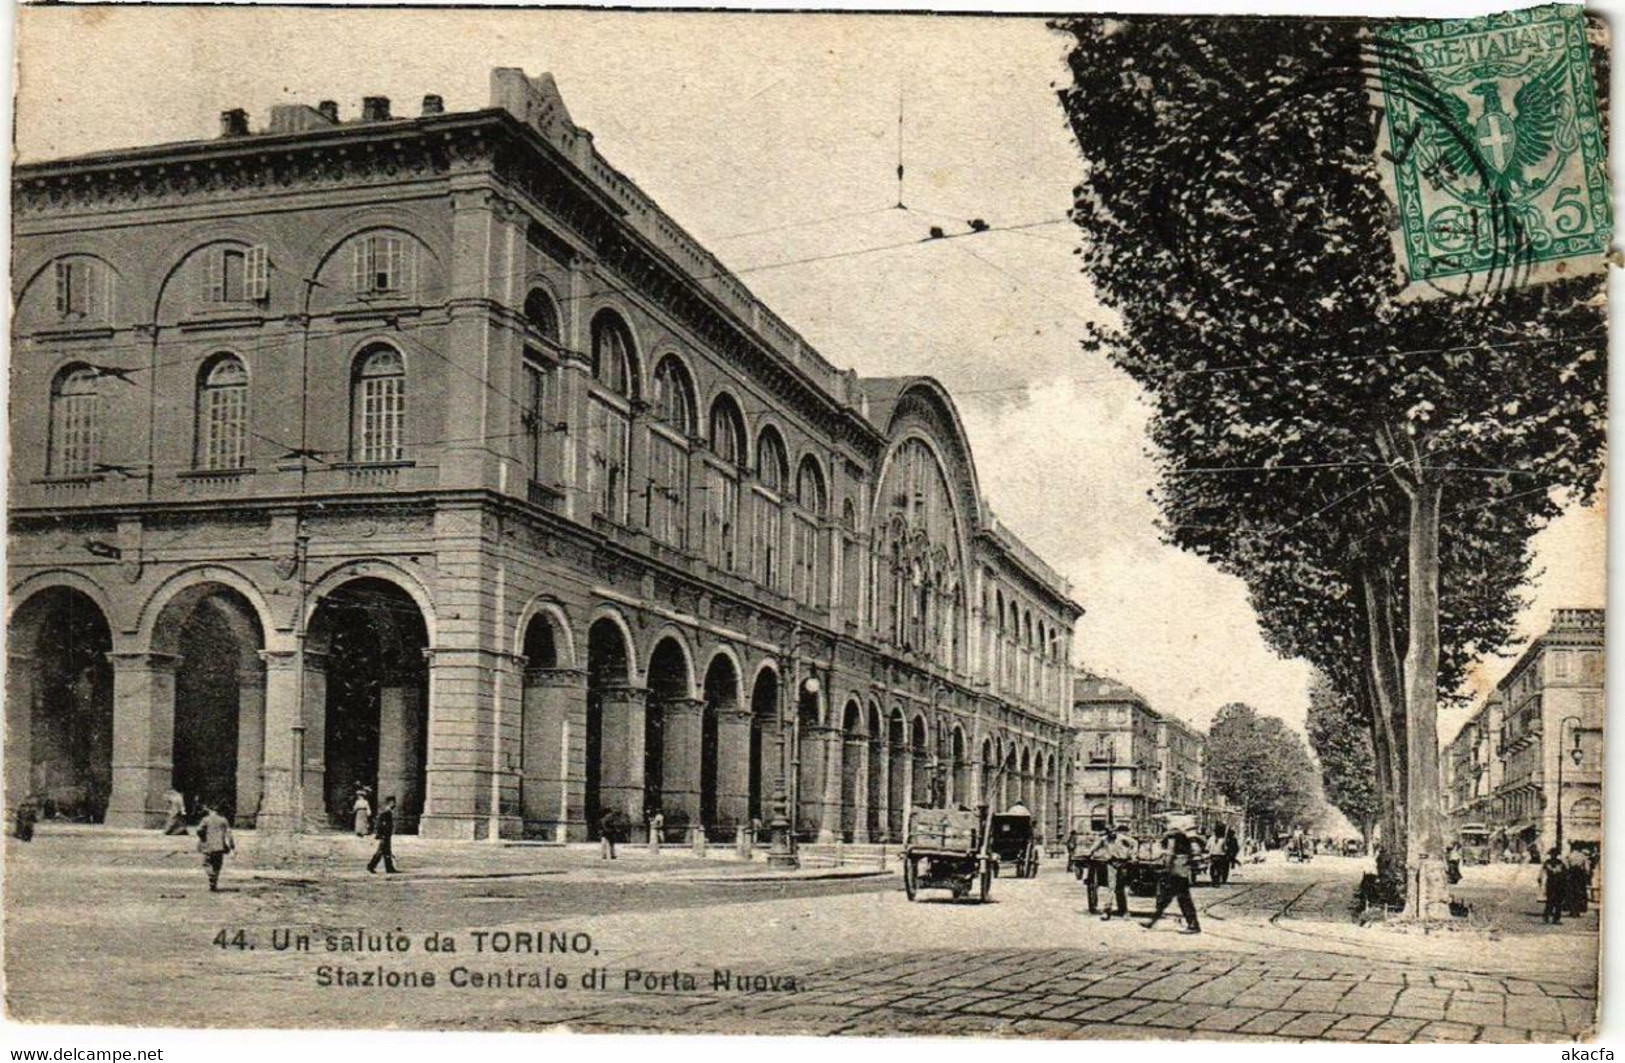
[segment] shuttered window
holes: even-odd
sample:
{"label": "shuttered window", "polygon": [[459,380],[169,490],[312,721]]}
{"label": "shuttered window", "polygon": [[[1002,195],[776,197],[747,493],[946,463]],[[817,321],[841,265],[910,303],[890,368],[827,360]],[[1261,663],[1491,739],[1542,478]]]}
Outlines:
{"label": "shuttered window", "polygon": [[410,294],[415,284],[415,258],[412,246],[401,237],[390,235],[370,235],[357,240],[353,246],[353,278],[355,294],[363,296],[385,294]]}

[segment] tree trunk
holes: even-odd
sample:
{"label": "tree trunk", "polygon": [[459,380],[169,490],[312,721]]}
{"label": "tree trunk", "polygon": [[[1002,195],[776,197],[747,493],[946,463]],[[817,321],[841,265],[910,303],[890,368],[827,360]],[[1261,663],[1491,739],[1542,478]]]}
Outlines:
{"label": "tree trunk", "polygon": [[1404,666],[1407,734],[1406,865],[1408,874],[1407,915],[1420,919],[1447,919],[1451,910],[1440,816],[1440,788],[1437,719],[1439,648],[1439,546],[1442,486],[1424,475],[1409,487],[1410,515],[1408,554],[1408,643]]}
{"label": "tree trunk", "polygon": [[1391,585],[1386,576],[1367,565],[1361,573],[1369,640],[1366,656],[1366,679],[1372,702],[1372,720],[1374,755],[1379,764],[1378,777],[1382,806],[1382,851],[1377,868],[1390,895],[1396,899],[1406,894],[1407,824],[1406,820],[1408,763],[1402,676],[1393,634],[1394,603]]}

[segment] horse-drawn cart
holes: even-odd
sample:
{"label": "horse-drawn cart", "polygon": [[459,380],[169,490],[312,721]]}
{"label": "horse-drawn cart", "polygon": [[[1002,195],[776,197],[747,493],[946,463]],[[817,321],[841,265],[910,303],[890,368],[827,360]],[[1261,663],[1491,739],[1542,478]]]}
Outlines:
{"label": "horse-drawn cart", "polygon": [[955,899],[961,899],[975,891],[978,901],[986,902],[989,894],[997,860],[989,848],[989,823],[980,813],[963,810],[916,808],[910,817],[907,841],[903,855],[904,888],[909,901],[914,901],[921,889],[949,889]]}
{"label": "horse-drawn cart", "polygon": [[1016,878],[1036,877],[1039,860],[1038,844],[1033,830],[1033,816],[1022,808],[990,816],[990,850],[996,858],[995,873],[1001,873],[1004,868],[1013,868]]}

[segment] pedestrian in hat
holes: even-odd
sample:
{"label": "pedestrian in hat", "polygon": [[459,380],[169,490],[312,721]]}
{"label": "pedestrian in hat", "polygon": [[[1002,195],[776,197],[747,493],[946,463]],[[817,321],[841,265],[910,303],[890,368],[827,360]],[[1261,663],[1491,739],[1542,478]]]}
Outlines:
{"label": "pedestrian in hat", "polygon": [[201,804],[204,814],[197,828],[197,848],[202,854],[211,893],[218,891],[218,882],[226,855],[236,849],[228,820],[211,803],[205,802]]}
{"label": "pedestrian in hat", "polygon": [[1200,933],[1199,918],[1190,893],[1193,849],[1190,839],[1182,830],[1174,829],[1164,837],[1164,867],[1159,878],[1156,908],[1150,920],[1142,925],[1149,931],[1163,915],[1170,903],[1177,900],[1185,926],[1181,933],[1194,934]]}
{"label": "pedestrian in hat", "polygon": [[386,873],[393,874],[400,873],[393,860],[392,840],[395,829],[395,809],[396,801],[394,796],[387,796],[373,824],[373,833],[377,839],[377,848],[367,867],[368,873],[375,873],[380,862],[384,864]]}

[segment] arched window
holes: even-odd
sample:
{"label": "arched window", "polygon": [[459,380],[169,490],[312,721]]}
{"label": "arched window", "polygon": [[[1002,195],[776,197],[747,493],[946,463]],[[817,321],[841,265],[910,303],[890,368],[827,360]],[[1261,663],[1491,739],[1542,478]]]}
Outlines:
{"label": "arched window", "polygon": [[796,497],[798,509],[794,519],[794,555],[792,559],[793,597],[815,607],[823,605],[826,597],[820,574],[820,559],[819,522],[826,517],[827,499],[822,473],[815,457],[806,454],[798,467]]}
{"label": "arched window", "polygon": [[103,412],[100,391],[100,374],[89,366],[68,366],[57,375],[51,389],[49,434],[50,440],[47,468],[48,475],[63,476],[85,475],[94,472],[100,457]]}
{"label": "arched window", "polygon": [[196,425],[194,463],[199,469],[212,470],[240,469],[246,466],[248,427],[248,374],[241,360],[231,354],[220,354],[204,364],[198,378],[196,406]]}
{"label": "arched window", "polygon": [[625,522],[630,437],[631,403],[636,397],[631,337],[623,321],[611,311],[602,311],[593,319],[591,333],[593,386],[590,391],[588,435],[589,461],[588,488],[596,513],[618,523]]}
{"label": "arched window", "polygon": [[739,516],[739,475],[746,462],[744,422],[738,407],[731,398],[722,395],[713,402],[709,419],[710,449],[718,460],[706,463],[707,506],[704,527],[706,556],[711,564],[725,570],[735,570],[737,562],[737,531]]}
{"label": "arched window", "polygon": [[653,404],[656,418],[686,438],[694,433],[694,400],[687,372],[678,358],[672,355],[668,355],[661,360],[656,369],[653,382]]}
{"label": "arched window", "polygon": [[765,493],[758,493],[755,506],[756,514],[752,550],[757,581],[767,588],[778,589],[781,581],[780,560],[782,537],[782,499],[788,477],[788,465],[783,442],[776,430],[767,427],[758,439],[757,456],[758,480]]}
{"label": "arched window", "polygon": [[560,340],[561,331],[558,313],[551,297],[541,289],[534,289],[527,295],[524,306],[524,317],[531,330],[540,338],[556,345]]}
{"label": "arched window", "polygon": [[387,344],[377,344],[364,350],[356,359],[352,391],[353,422],[351,448],[353,460],[362,463],[392,462],[403,459],[402,435],[404,423],[405,388],[405,367],[399,352]]}
{"label": "arched window", "polygon": [[682,547],[686,534],[689,467],[688,441],[694,432],[694,398],[687,372],[678,357],[667,355],[657,364],[652,383],[654,421],[650,427],[650,468],[646,502],[646,523],[654,538],[675,547]]}
{"label": "arched window", "polygon": [[552,368],[542,348],[558,346],[560,339],[560,324],[556,308],[550,296],[538,287],[527,294],[523,310],[530,333],[522,357],[521,425],[522,455],[531,484],[545,484],[545,465],[544,448],[551,434],[547,412],[553,387]]}
{"label": "arched window", "polygon": [[758,442],[758,456],[757,465],[758,477],[762,485],[782,497],[788,476],[786,455],[784,445],[777,431],[771,428],[763,430]]}

